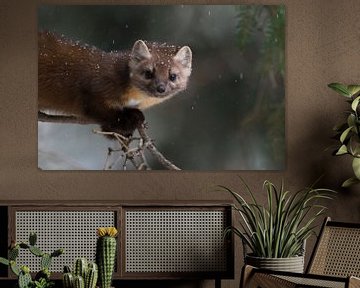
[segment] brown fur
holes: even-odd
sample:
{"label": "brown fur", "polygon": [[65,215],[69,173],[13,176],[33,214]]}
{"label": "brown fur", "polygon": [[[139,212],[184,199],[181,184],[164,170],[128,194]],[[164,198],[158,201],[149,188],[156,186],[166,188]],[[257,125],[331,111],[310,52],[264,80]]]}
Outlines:
{"label": "brown fur", "polygon": [[[182,48],[162,44],[148,43],[141,41],[135,42],[132,52],[105,52],[95,47],[80,44],[48,32],[39,32],[39,51],[38,100],[39,110],[55,111],[64,114],[90,119],[108,128],[117,129],[121,132],[131,130],[139,124],[134,122],[145,120],[139,109],[143,110],[160,103],[186,88],[187,82],[191,72],[191,50],[186,46]],[[150,80],[145,77],[144,70],[151,70],[154,74]],[[169,75],[175,73],[177,76],[175,81],[170,81]],[[159,85],[161,85],[161,93],[159,93]],[[128,125],[133,127],[121,127]]]}

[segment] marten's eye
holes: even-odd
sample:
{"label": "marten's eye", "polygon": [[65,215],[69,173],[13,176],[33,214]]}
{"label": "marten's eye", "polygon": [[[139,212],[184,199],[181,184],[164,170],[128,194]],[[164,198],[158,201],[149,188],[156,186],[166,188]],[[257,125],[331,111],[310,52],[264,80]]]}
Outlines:
{"label": "marten's eye", "polygon": [[150,69],[146,69],[146,71],[145,69],[143,73],[145,78],[146,79],[152,79],[154,75],[152,71]]}
{"label": "marten's eye", "polygon": [[169,80],[173,82],[177,79],[177,75],[173,73],[172,72],[169,76]]}

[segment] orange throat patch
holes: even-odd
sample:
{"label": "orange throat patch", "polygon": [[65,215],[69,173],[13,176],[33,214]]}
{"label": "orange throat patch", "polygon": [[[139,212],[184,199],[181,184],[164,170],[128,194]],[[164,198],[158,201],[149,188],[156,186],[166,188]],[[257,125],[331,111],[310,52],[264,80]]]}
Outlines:
{"label": "orange throat patch", "polygon": [[142,110],[149,108],[155,105],[159,104],[165,100],[170,97],[168,97],[160,98],[151,96],[147,93],[133,86],[131,86],[131,87],[127,89],[125,93],[121,96],[121,103],[122,107],[131,108],[136,108]]}

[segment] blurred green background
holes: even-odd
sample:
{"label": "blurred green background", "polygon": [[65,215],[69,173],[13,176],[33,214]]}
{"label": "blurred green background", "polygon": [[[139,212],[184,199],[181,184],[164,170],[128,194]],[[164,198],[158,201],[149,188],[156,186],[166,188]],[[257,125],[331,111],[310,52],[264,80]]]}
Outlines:
{"label": "blurred green background", "polygon": [[[69,38],[96,46],[106,51],[130,49],[137,39],[190,46],[193,52],[193,69],[188,89],[166,102],[143,112],[150,127],[148,133],[154,140],[157,147],[168,159],[181,168],[187,170],[282,170],[285,165],[285,107],[284,103],[285,19],[285,6],[241,5],[213,5],[129,6],[119,5],[96,6],[78,5],[74,6],[52,5],[41,5],[38,11],[39,30],[47,30],[63,34]],[[40,169],[103,169],[108,147],[117,148],[116,143],[91,132],[96,126],[86,125],[38,123],[38,164]],[[148,157],[151,169],[164,169]],[[118,161],[113,169],[122,169],[122,161]],[[113,155],[114,160],[120,155]]]}

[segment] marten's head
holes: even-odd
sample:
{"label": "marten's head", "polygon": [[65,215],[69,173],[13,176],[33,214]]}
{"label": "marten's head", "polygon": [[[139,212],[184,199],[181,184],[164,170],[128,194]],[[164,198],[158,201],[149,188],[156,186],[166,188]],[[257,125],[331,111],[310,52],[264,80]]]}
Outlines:
{"label": "marten's head", "polygon": [[139,40],[134,43],[130,56],[129,64],[131,84],[135,86],[148,94],[149,96],[162,98],[171,96],[185,89],[191,72],[192,60],[192,54],[191,50],[188,46],[178,47],[171,45],[155,43],[150,43]]}

